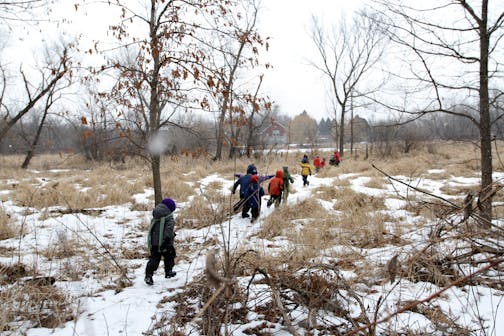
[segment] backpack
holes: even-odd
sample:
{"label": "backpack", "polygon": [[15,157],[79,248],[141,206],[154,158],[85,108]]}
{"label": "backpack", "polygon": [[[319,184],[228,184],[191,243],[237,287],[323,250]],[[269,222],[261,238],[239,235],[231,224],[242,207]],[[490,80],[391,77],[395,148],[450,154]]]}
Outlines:
{"label": "backpack", "polygon": [[[164,242],[165,236],[169,240],[168,244],[172,244],[175,236],[174,229],[174,225],[165,225],[166,219],[174,215],[170,213],[169,215],[159,218],[152,218],[150,226],[148,236],[148,245],[149,251],[153,245],[157,245],[160,249]],[[159,224],[159,229],[157,232],[157,237],[152,233],[156,233],[154,229],[155,229],[157,221]],[[157,244],[152,244],[152,238],[157,238]],[[167,232],[164,231],[167,230]]]}

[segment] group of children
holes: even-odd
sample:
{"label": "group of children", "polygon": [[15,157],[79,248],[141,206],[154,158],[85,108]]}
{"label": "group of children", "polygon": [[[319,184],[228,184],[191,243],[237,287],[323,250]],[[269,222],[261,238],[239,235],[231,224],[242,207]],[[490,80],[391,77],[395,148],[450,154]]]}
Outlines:
{"label": "group of children", "polygon": [[[261,204],[261,199],[266,193],[260,183],[272,179],[268,184],[268,193],[270,197],[267,202],[268,209],[271,205],[278,207],[282,201],[286,203],[289,194],[290,184],[295,181],[290,174],[286,165],[274,175],[258,175],[257,170],[254,164],[250,164],[247,168],[246,174],[234,174],[238,178],[230,191],[234,194],[239,185],[240,189],[240,201],[236,203],[233,209],[236,213],[240,208],[242,218],[250,218],[249,211],[251,212],[251,222],[255,221],[259,216]],[[153,285],[153,274],[158,268],[162,257],[164,260],[165,279],[173,277],[177,274],[173,270],[176,253],[174,246],[175,230],[175,222],[173,216],[176,206],[174,200],[166,198],[156,205],[152,212],[152,218],[147,240],[150,253],[149,259],[145,271],[145,284]],[[308,176],[312,174],[308,156],[304,155],[300,163],[303,186],[309,186]],[[317,155],[312,163],[317,172],[325,166],[325,158],[321,160]],[[339,152],[335,152],[334,156],[331,160],[331,164],[339,165],[340,160]]]}
{"label": "group of children", "polygon": [[251,212],[251,222],[253,222],[258,218],[261,204],[261,198],[266,194],[263,188],[260,184],[264,181],[271,179],[268,185],[268,193],[270,198],[267,202],[267,208],[274,204],[277,208],[282,201],[286,202],[289,192],[290,183],[294,182],[286,166],[281,170],[277,170],[275,175],[258,175],[257,170],[254,164],[250,164],[247,169],[247,173],[243,175],[239,174],[234,174],[238,178],[230,191],[234,194],[239,185],[240,189],[240,201],[236,203],[233,209],[236,213],[241,207],[241,212],[242,218],[250,218],[249,211]]}
{"label": "group of children", "polygon": [[[309,186],[308,176],[311,176],[312,173],[310,164],[309,163],[308,155],[304,155],[301,161],[301,173],[303,180],[303,186]],[[326,163],[326,159],[323,157],[322,161],[318,155],[313,159],[313,165],[317,174],[321,169],[325,167]],[[340,151],[335,150],[333,156],[330,160],[330,165],[339,166],[341,160]]]}

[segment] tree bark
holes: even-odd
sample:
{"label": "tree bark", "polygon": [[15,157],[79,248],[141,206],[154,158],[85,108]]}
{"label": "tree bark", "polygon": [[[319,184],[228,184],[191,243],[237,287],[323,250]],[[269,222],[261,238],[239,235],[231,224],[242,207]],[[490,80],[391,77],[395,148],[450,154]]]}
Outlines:
{"label": "tree bark", "polygon": [[341,113],[340,121],[339,142],[339,147],[340,157],[343,158],[344,154],[344,127],[345,115],[344,106]]}
{"label": "tree bark", "polygon": [[481,165],[481,195],[480,193],[482,217],[488,222],[485,225],[489,226],[492,216],[492,197],[490,196],[492,191],[492,178],[493,170],[492,163],[491,132],[491,126],[489,106],[488,69],[489,47],[489,36],[487,28],[488,20],[488,0],[482,0],[482,15],[479,28],[480,40],[480,61],[479,92],[480,125]]}
{"label": "tree bark", "polygon": [[27,169],[30,163],[30,162],[34,155],[43,127],[48,112],[46,108],[45,110],[40,123],[37,129],[37,131],[33,140],[32,144],[31,144],[29,149],[21,166],[22,169]]}
{"label": "tree bark", "polygon": [[[160,56],[160,45],[157,33],[158,27],[156,23],[156,0],[151,0],[150,33],[151,51],[151,55],[153,62],[153,71],[151,80],[149,81],[150,89],[149,114],[150,129],[149,130],[149,142],[159,132],[160,116],[159,87],[159,76],[161,67]],[[161,202],[163,198],[160,171],[160,153],[153,153],[150,155],[151,161],[151,167],[153,179],[154,196],[155,204],[157,204]]]}

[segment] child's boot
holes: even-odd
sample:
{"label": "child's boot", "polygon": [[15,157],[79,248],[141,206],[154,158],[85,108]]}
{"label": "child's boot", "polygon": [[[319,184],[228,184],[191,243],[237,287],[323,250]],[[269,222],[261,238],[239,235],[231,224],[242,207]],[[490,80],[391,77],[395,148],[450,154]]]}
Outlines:
{"label": "child's boot", "polygon": [[176,276],[176,272],[172,270],[171,270],[167,272],[166,271],[165,278],[171,278]]}

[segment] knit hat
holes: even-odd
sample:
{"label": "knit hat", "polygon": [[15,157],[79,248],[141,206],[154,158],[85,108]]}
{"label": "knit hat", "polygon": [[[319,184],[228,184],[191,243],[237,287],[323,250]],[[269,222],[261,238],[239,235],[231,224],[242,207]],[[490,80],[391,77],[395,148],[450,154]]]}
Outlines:
{"label": "knit hat", "polygon": [[249,174],[253,175],[257,174],[257,170],[254,164],[250,164],[247,168],[247,174]]}
{"label": "knit hat", "polygon": [[256,184],[254,183],[258,183],[259,179],[257,175],[252,175],[251,178],[251,183]]}
{"label": "knit hat", "polygon": [[163,199],[161,203],[162,203],[168,207],[168,208],[171,212],[175,211],[176,207],[176,205],[174,201],[170,198],[167,198]]}

